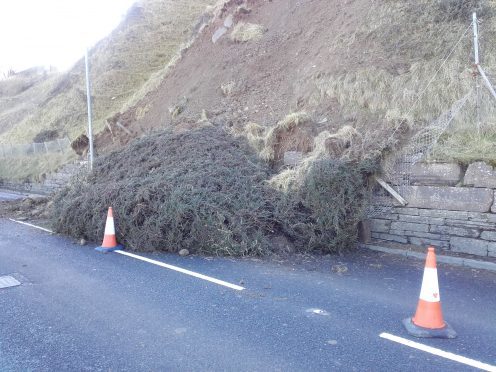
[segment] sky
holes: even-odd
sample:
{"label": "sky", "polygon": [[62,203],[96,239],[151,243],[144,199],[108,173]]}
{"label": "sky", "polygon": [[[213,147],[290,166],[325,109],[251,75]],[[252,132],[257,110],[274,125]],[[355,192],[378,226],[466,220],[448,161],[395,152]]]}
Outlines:
{"label": "sky", "polygon": [[0,74],[10,69],[18,71],[35,66],[54,66],[61,70],[69,69],[77,60],[83,56],[86,46],[91,46],[111,32],[120,23],[128,8],[137,0],[0,0]]}

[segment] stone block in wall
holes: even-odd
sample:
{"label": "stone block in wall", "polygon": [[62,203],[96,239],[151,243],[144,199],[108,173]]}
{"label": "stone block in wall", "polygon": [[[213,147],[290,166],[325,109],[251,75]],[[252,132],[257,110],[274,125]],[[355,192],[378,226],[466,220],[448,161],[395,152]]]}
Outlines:
{"label": "stone block in wall", "polygon": [[492,166],[484,162],[476,162],[469,165],[465,174],[464,181],[464,185],[477,187],[482,188],[496,188],[496,172]]}
{"label": "stone block in wall", "polygon": [[412,223],[406,222],[392,222],[391,225],[391,229],[398,230],[404,230],[422,232],[429,232],[429,225],[427,224]]}
{"label": "stone block in wall", "polygon": [[406,237],[398,235],[395,235],[383,233],[372,233],[372,237],[376,239],[391,241],[406,244],[408,243],[408,239]]}
{"label": "stone block in wall", "polygon": [[412,185],[426,185],[435,186],[437,185],[454,186],[462,180],[463,174],[461,166],[455,163],[433,163],[429,164],[425,163],[416,163],[412,168],[410,178]]}
{"label": "stone block in wall", "polygon": [[370,219],[369,222],[371,231],[376,232],[388,232],[390,228],[391,224],[391,220],[375,219]]}
{"label": "stone block in wall", "polygon": [[471,212],[469,216],[469,221],[480,222],[484,222],[489,223],[496,224],[496,214],[490,213],[479,213]]}
{"label": "stone block in wall", "polygon": [[420,212],[421,211],[417,208],[401,207],[396,207],[392,210],[397,214],[405,214],[407,215],[418,216]]}
{"label": "stone block in wall", "polygon": [[443,225],[444,223],[444,218],[430,217],[420,216],[400,215],[399,220],[403,222],[409,222],[427,224]]}
{"label": "stone block in wall", "polygon": [[492,231],[483,231],[481,234],[480,238],[484,240],[492,241],[496,241],[496,232]]}
{"label": "stone block in wall", "polygon": [[496,257],[496,243],[488,243],[488,255],[491,257]]}
{"label": "stone block in wall", "polygon": [[398,214],[392,213],[387,213],[383,212],[383,213],[378,214],[373,217],[377,219],[388,220],[398,220]]}
{"label": "stone block in wall", "polygon": [[419,214],[420,216],[437,218],[446,218],[457,219],[464,220],[462,219],[468,220],[470,215],[469,213],[476,213],[474,212],[457,211],[447,210],[425,209],[419,209]]}
{"label": "stone block in wall", "polygon": [[451,251],[472,254],[480,256],[488,256],[488,242],[482,240],[469,238],[457,237],[452,237],[450,241]]}
{"label": "stone block in wall", "polygon": [[475,238],[479,237],[480,233],[478,229],[450,226],[445,226],[431,225],[429,230],[431,233],[440,234],[453,235],[463,237],[468,237]]}
{"label": "stone block in wall", "polygon": [[496,213],[496,190],[494,193],[494,200],[493,204],[491,208],[491,212],[494,213]]}
{"label": "stone block in wall", "polygon": [[485,222],[493,222],[495,221],[490,221],[490,218],[488,218],[492,215],[489,213],[470,212],[469,211],[468,218],[470,221]]}
{"label": "stone block in wall", "polygon": [[408,202],[409,207],[428,209],[441,209],[459,211],[484,212],[488,212],[493,204],[494,194],[494,190],[483,188],[440,187],[428,186],[406,186],[402,188],[402,195]]}
{"label": "stone block in wall", "polygon": [[[446,234],[427,233],[423,232],[409,231],[404,231],[404,235],[409,236],[434,240],[443,240],[448,241],[450,240],[450,236]],[[390,231],[391,234],[394,231]]]}
{"label": "stone block in wall", "polygon": [[474,221],[466,220],[460,220],[446,219],[445,221],[445,225],[454,226],[469,227],[474,228],[478,228],[490,230],[496,230],[496,224],[489,222]]}
{"label": "stone block in wall", "polygon": [[410,237],[408,239],[410,244],[416,245],[419,246],[427,246],[432,245],[436,247],[443,248],[449,248],[449,242],[447,241],[437,240],[428,238]]}

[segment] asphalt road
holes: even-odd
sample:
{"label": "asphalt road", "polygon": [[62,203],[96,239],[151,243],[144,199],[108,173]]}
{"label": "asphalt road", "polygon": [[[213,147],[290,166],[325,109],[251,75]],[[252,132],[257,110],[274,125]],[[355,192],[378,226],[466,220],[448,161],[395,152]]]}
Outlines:
{"label": "asphalt road", "polygon": [[[441,295],[445,317],[460,335],[453,340],[411,338],[403,328],[401,320],[413,314],[419,294],[423,265],[417,262],[368,251],[344,257],[329,257],[300,264],[178,256],[163,254],[149,254],[145,256],[246,287],[241,292],[115,253],[107,254],[98,253],[90,246],[81,247],[66,239],[6,220],[0,220],[0,275],[11,275],[21,282],[20,286],[0,290],[0,371],[310,371],[382,371],[389,370],[458,371],[473,370],[465,365],[380,338],[379,334],[386,332],[496,366],[496,274],[439,264]],[[324,314],[316,314],[310,309],[322,309]]]}

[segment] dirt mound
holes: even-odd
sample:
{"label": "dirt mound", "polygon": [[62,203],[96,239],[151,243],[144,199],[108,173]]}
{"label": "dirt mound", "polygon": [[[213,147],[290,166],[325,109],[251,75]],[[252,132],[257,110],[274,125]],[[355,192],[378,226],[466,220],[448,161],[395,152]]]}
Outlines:
{"label": "dirt mound", "polygon": [[235,138],[227,131],[206,122],[201,128],[177,134],[169,131],[148,136],[133,142],[126,149],[112,153],[99,159],[92,174],[86,179],[79,180],[59,195],[54,204],[54,223],[56,230],[74,237],[99,241],[103,235],[105,215],[108,206],[113,206],[117,221],[119,239],[130,249],[143,251],[158,250],[177,252],[184,248],[191,252],[224,255],[243,255],[264,254],[274,251],[271,242],[283,238],[290,242],[299,251],[337,252],[354,248],[357,224],[363,209],[367,187],[367,177],[372,171],[370,167],[323,159],[299,174],[299,183],[288,193],[274,188],[267,181],[275,174],[242,137]]}

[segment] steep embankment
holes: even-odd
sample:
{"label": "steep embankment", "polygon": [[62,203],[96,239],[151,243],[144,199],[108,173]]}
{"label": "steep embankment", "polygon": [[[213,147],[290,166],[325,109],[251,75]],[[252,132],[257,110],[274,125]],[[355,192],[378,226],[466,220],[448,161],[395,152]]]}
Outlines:
{"label": "steep embankment", "polygon": [[[119,137],[121,143],[154,129],[172,126],[182,129],[192,128],[202,116],[216,123],[234,127],[241,131],[248,124],[254,122],[264,127],[271,127],[290,112],[305,110],[323,128],[332,132],[345,125],[352,125],[367,143],[383,145],[386,138],[402,121],[415,129],[437,118],[476,85],[472,66],[471,17],[473,9],[477,11],[481,20],[481,36],[482,64],[490,71],[496,71],[495,45],[491,42],[496,36],[495,1],[449,0],[427,1],[371,1],[367,0],[341,1],[318,0],[310,1],[229,1],[213,24],[206,28],[197,42],[184,53],[184,57],[158,89],[129,110],[118,115],[112,120],[128,127],[132,135],[105,134],[99,137],[99,145],[106,148]],[[479,112],[482,118],[479,133],[473,132],[477,119],[475,94],[455,121],[449,134],[436,149],[438,157],[466,162],[478,158],[494,161],[496,157],[495,135],[496,109],[483,87],[480,91]],[[212,38],[224,24],[230,25],[232,16],[233,24],[214,44]]]}

